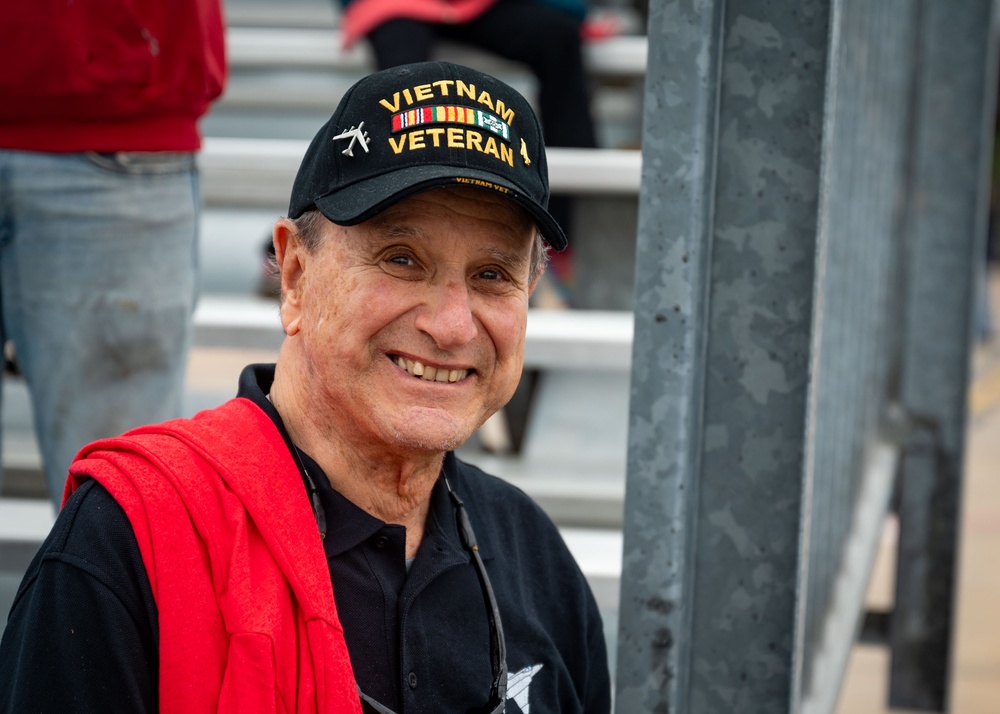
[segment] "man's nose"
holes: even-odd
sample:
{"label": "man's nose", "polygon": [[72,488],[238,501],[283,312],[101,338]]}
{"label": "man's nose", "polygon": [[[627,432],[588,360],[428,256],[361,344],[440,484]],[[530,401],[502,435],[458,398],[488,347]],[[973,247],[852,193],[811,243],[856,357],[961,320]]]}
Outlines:
{"label": "man's nose", "polygon": [[477,333],[477,326],[472,311],[468,287],[463,281],[449,281],[442,284],[430,286],[430,295],[425,308],[420,312],[416,324],[417,328],[431,336],[440,349],[451,350],[469,343]]}

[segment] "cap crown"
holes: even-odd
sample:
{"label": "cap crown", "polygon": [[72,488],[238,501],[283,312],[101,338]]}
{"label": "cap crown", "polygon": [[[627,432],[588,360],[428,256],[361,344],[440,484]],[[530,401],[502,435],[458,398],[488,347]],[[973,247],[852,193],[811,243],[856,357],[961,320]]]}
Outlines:
{"label": "cap crown", "polygon": [[444,185],[469,185],[501,193],[523,205],[535,217],[544,236],[558,250],[566,244],[561,230],[546,210],[549,196],[546,158],[538,120],[524,96],[498,79],[469,68],[445,62],[427,62],[396,67],[369,75],[348,90],[331,119],[318,132],[305,155],[293,187],[288,216],[293,219],[315,206],[336,224],[352,225],[366,220],[392,204],[421,190]]}

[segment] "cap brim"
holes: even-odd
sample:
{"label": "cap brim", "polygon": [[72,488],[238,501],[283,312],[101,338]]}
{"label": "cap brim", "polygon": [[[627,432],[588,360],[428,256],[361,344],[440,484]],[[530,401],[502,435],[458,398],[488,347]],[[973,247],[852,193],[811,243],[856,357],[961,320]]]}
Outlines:
{"label": "cap brim", "polygon": [[[373,217],[390,206],[412,195],[431,188],[448,185],[467,185],[487,190],[493,190],[514,201],[527,210],[536,221],[543,238],[555,251],[563,251],[567,246],[567,240],[562,229],[545,208],[520,191],[514,184],[493,173],[462,167],[435,165],[422,165],[403,168],[358,182],[315,200],[316,209],[337,225],[356,225]],[[480,183],[459,183],[459,179],[474,179]]]}

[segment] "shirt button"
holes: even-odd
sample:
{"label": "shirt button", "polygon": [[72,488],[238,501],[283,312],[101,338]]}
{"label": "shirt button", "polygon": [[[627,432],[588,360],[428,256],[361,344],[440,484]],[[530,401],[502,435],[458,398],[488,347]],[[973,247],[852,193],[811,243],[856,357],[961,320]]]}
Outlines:
{"label": "shirt button", "polygon": [[417,685],[417,675],[412,670],[408,675],[407,681],[411,689],[416,689]]}
{"label": "shirt button", "polygon": [[378,536],[374,542],[375,547],[379,549],[383,549],[389,544],[389,539],[385,536]]}

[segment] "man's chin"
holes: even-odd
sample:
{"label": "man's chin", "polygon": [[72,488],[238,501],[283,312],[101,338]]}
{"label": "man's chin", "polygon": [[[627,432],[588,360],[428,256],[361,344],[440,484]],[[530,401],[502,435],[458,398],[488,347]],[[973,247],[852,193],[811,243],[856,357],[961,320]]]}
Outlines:
{"label": "man's chin", "polygon": [[392,441],[402,450],[431,454],[442,453],[455,450],[464,444],[473,435],[477,424],[471,419],[459,419],[447,411],[422,408],[412,408],[403,413],[394,421],[392,429]]}

